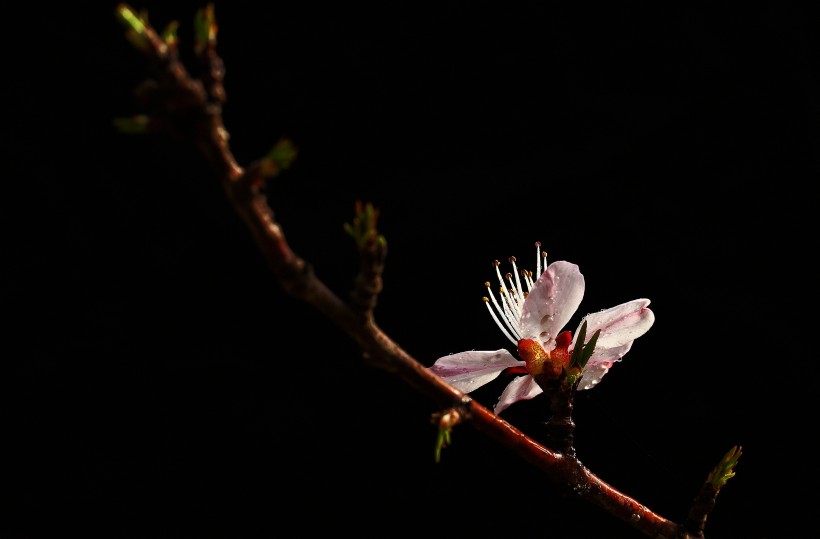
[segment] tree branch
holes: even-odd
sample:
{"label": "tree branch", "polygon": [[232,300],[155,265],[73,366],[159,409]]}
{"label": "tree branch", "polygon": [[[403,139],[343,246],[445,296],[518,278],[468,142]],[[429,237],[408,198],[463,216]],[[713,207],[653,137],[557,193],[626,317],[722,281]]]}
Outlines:
{"label": "tree branch", "polygon": [[[164,131],[197,147],[224,188],[228,198],[249,229],[258,247],[284,290],[293,296],[311,305],[355,340],[367,362],[374,367],[390,372],[450,412],[435,417],[447,419],[446,429],[465,421],[543,472],[555,483],[622,520],[650,538],[701,539],[706,518],[713,506],[719,488],[709,479],[695,502],[685,525],[670,521],[608,484],[591,472],[569,451],[562,453],[542,445],[432,373],[420,362],[412,357],[379,328],[372,313],[381,287],[381,276],[386,254],[386,241],[375,233],[375,215],[354,235],[359,244],[361,266],[349,304],[338,297],[318,278],[309,264],[292,251],[282,227],[276,220],[265,191],[265,182],[289,164],[272,154],[243,168],[236,161],[230,149],[228,133],[223,124],[221,107],[225,97],[222,81],[224,69],[215,49],[216,26],[211,8],[197,14],[197,59],[204,74],[202,80],[191,77],[178,58],[174,34],[160,37],[150,25],[127,5],[121,4],[116,12],[128,31],[128,37],[148,58],[155,77],[139,87],[137,97],[148,113],[120,123],[155,131]],[[361,207],[356,207],[360,216],[367,217]]]}

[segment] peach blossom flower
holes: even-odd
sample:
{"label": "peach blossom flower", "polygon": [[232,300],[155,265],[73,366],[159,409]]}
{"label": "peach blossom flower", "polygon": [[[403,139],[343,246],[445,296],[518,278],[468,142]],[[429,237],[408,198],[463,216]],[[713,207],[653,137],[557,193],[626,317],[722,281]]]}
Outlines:
{"label": "peach blossom flower", "polygon": [[585,280],[577,265],[564,261],[556,261],[547,266],[545,253],[541,254],[540,243],[536,243],[538,253],[537,280],[533,280],[533,272],[518,272],[515,257],[510,257],[514,271],[502,277],[496,260],[496,274],[501,285],[498,299],[492,292],[489,282],[485,283],[490,294],[484,300],[493,319],[504,334],[517,348],[520,360],[505,349],[490,351],[466,351],[441,357],[428,369],[461,391],[468,393],[494,380],[505,370],[513,374],[524,374],[513,379],[502,393],[493,411],[498,414],[516,402],[534,397],[543,392],[533,376],[543,374],[556,379],[567,368],[581,327],[587,323],[587,336],[600,330],[594,350],[583,366],[577,390],[585,390],[596,386],[613,365],[629,351],[634,340],[644,334],[654,323],[654,314],[648,307],[650,299],[636,299],[602,311],[588,314],[581,320],[574,336],[568,331],[561,331],[578,309],[585,290]]}

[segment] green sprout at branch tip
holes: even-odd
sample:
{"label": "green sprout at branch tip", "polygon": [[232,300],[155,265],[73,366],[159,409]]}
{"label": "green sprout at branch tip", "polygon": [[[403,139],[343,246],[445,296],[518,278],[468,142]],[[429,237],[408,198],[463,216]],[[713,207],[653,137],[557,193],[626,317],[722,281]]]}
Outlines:
{"label": "green sprout at branch tip", "polygon": [[376,225],[379,214],[379,210],[370,203],[363,204],[362,202],[357,200],[355,206],[355,216],[352,224],[348,223],[343,224],[344,230],[355,240],[359,250],[365,250],[374,240],[381,245],[386,241],[384,237],[378,234]]}
{"label": "green sprout at branch tip", "polygon": [[710,473],[707,480],[716,490],[720,490],[726,483],[730,479],[735,476],[734,468],[742,452],[741,446],[733,446],[723,457],[716,467]]}
{"label": "green sprout at branch tip", "polygon": [[195,48],[195,53],[200,54],[209,46],[215,46],[216,42],[217,26],[214,11],[214,3],[209,3],[206,7],[197,11],[194,20]]}
{"label": "green sprout at branch tip", "polygon": [[261,161],[262,173],[265,177],[272,177],[276,175],[281,171],[289,168],[298,155],[298,150],[288,138],[281,138]]}
{"label": "green sprout at branch tip", "polygon": [[178,44],[178,34],[177,34],[179,25],[178,21],[173,21],[168,24],[162,34],[162,39],[166,44],[168,46],[175,49]]}
{"label": "green sprout at branch tip", "polygon": [[146,133],[148,129],[149,119],[146,115],[136,115],[131,117],[121,117],[113,119],[113,123],[120,133],[127,134],[141,134]]}
{"label": "green sprout at branch tip", "polygon": [[434,455],[434,459],[436,464],[440,463],[442,450],[444,448],[451,444],[451,433],[452,429],[449,428],[439,429],[436,439]]}
{"label": "green sprout at branch tip", "polygon": [[440,463],[442,450],[451,444],[452,436],[452,429],[464,419],[464,415],[455,407],[444,412],[433,415],[433,423],[437,425],[438,429],[435,443],[434,454],[435,463]]}
{"label": "green sprout at branch tip", "polygon": [[148,35],[149,28],[148,21],[148,17],[146,12],[137,13],[131,6],[126,3],[119,3],[116,8],[115,13],[118,19],[126,29],[126,38],[131,42],[134,47],[142,52],[148,52],[151,48],[151,41]]}

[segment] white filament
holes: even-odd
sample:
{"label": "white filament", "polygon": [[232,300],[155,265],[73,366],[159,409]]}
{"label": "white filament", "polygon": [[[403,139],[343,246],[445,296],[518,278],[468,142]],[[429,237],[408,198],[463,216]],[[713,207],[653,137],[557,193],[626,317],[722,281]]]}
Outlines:
{"label": "white filament", "polygon": [[[517,326],[517,319],[514,319],[507,314],[509,311],[501,307],[495,297],[488,283],[487,289],[491,300],[496,309],[502,316],[504,322],[511,333],[518,335]],[[500,323],[498,318],[487,303],[487,306],[496,322],[505,334],[506,335],[517,344],[517,341],[509,337],[508,333]],[[502,296],[502,303],[504,300],[503,293],[504,293],[503,289],[501,290]]]}
{"label": "white filament", "polygon": [[517,345],[518,340],[513,338],[510,334],[505,328],[488,302],[485,301],[485,304],[492,317],[497,325],[503,333],[512,343]]}
{"label": "white filament", "polygon": [[[497,260],[494,264],[497,278],[500,285],[499,293],[501,297],[498,301],[490,288],[489,281],[486,285],[490,298],[484,298],[487,308],[496,324],[503,333],[514,345],[521,339],[518,328],[523,306],[526,296],[533,288],[537,279],[547,267],[546,254],[541,252],[541,243],[536,241],[537,253],[537,272],[534,278],[532,273],[523,269],[524,282],[528,291],[524,292],[515,257],[509,257],[513,267],[512,274],[507,275],[507,284],[499,269],[500,265]],[[516,277],[513,282],[513,273]]]}

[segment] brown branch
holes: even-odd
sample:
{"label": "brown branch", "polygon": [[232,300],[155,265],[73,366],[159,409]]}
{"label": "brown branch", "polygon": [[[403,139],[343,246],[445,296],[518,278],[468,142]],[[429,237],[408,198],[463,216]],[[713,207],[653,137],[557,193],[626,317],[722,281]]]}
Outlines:
{"label": "brown branch", "polygon": [[[373,317],[373,308],[380,289],[386,246],[375,237],[361,248],[361,269],[349,304],[339,298],[314,273],[310,265],[291,250],[281,226],[276,220],[265,193],[265,180],[270,174],[270,165],[259,161],[243,169],[236,161],[229,147],[227,132],[222,123],[221,105],[224,99],[221,76],[224,71],[213,46],[203,47],[200,56],[206,75],[203,81],[191,77],[179,60],[175,48],[164,43],[145,21],[144,39],[129,37],[145,52],[158,76],[140,87],[139,100],[149,108],[149,124],[163,127],[175,136],[193,143],[201,152],[222,184],[230,201],[249,229],[258,247],[285,291],[314,307],[357,342],[369,364],[394,374],[443,408],[460,410],[458,417],[545,473],[552,481],[627,523],[650,538],[702,539],[704,520],[714,504],[714,496],[701,492],[686,526],[666,519],[608,484],[588,470],[575,456],[573,451],[557,452],[539,443],[435,375],[388,337],[377,325]],[[571,435],[567,439],[571,448]]]}

